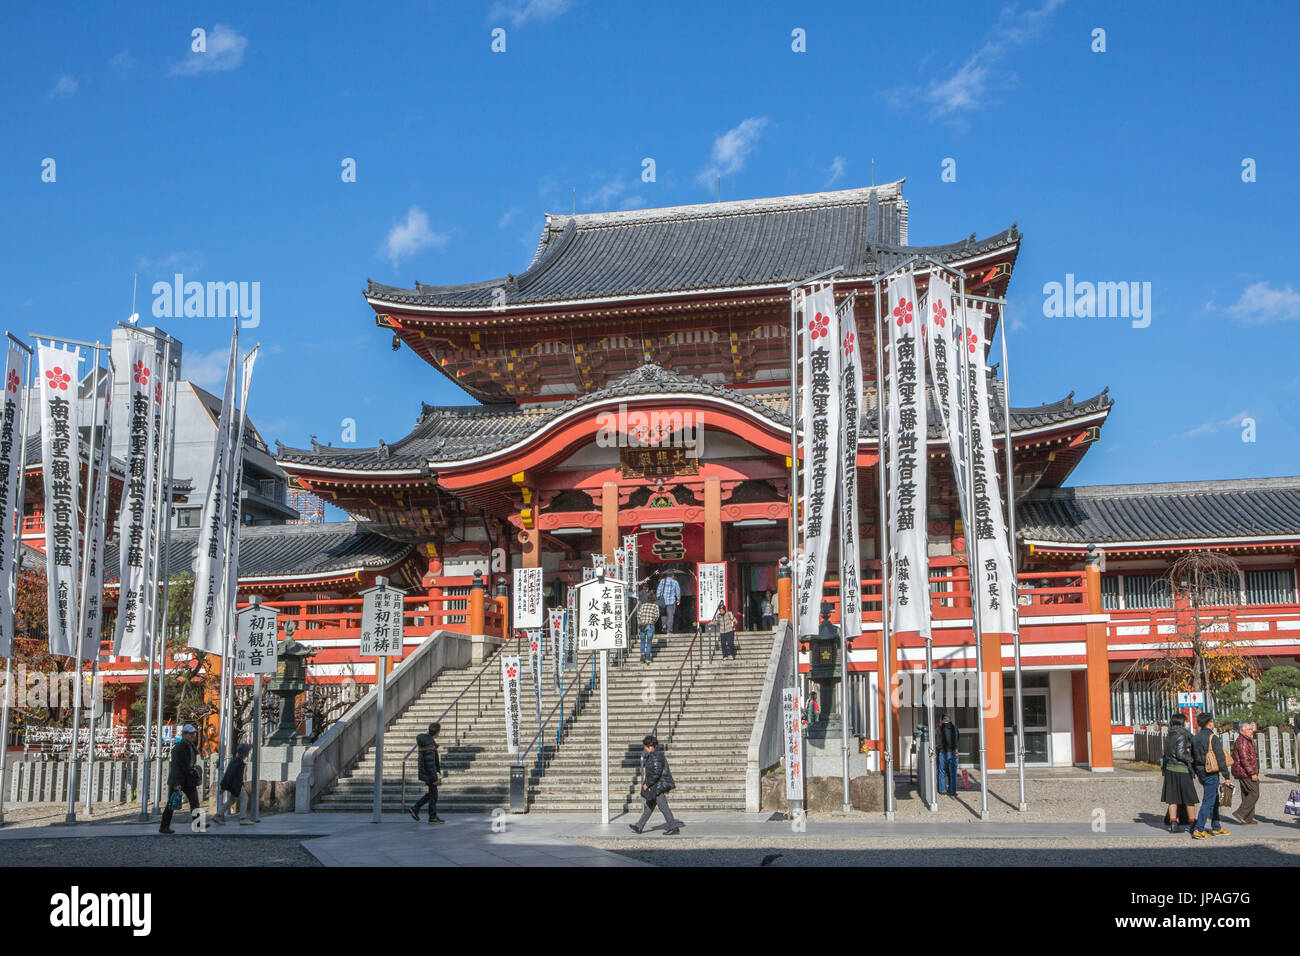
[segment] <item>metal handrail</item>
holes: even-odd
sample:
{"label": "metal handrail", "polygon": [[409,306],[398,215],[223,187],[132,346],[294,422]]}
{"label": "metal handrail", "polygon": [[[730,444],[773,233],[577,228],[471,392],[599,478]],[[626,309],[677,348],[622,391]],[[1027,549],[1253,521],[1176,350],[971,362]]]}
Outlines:
{"label": "metal handrail", "polygon": [[[474,719],[482,716],[483,708],[481,696],[482,687],[481,680],[486,671],[498,661],[498,654],[493,654],[483,665],[473,679],[462,690],[439,716],[435,722],[440,724],[446,718],[447,714],[453,712],[454,746],[460,746],[459,725],[459,702],[472,687],[477,688],[476,692],[477,708]],[[405,806],[405,793],[408,761],[419,747],[418,741],[407,751],[402,760],[401,785],[401,805]],[[522,647],[522,633],[516,636],[516,653],[520,652]]]}
{"label": "metal handrail", "polygon": [[[701,624],[697,622],[695,634],[674,680],[667,691],[666,698],[649,734],[657,737],[657,732],[665,711],[669,710],[669,720],[668,739],[671,740],[675,727],[670,707],[674,690],[678,691],[678,700],[677,719],[681,716],[686,696],[693,687],[699,668],[704,662],[703,647],[699,651],[698,659],[691,673],[690,686],[683,689],[682,681],[686,666],[693,658],[696,646],[705,632]],[[710,640],[710,661],[712,658],[712,644]]]}
{"label": "metal handrail", "polygon": [[[578,679],[571,682],[539,726],[538,731],[523,751],[517,755],[516,765],[521,765],[533,748],[537,747],[536,771],[539,778],[542,770],[544,749],[540,742],[545,729],[570,692],[576,687],[586,686],[586,690],[579,690],[576,705],[582,704],[585,700],[584,694],[589,696],[594,684]],[[576,669],[576,673],[580,675],[590,662],[594,660],[596,652],[592,652]],[[571,721],[578,716],[577,706],[567,719]],[[562,739],[564,720],[562,718],[559,728],[560,739]]]}

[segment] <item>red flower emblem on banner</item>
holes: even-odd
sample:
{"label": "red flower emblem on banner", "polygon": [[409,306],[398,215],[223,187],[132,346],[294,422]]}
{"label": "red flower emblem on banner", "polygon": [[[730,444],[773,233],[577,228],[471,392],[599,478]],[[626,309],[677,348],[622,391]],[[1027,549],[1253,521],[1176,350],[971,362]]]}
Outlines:
{"label": "red flower emblem on banner", "polygon": [[136,383],[147,386],[150,373],[150,369],[144,365],[143,360],[138,360],[133,367],[133,378]]}
{"label": "red flower emblem on banner", "polygon": [[897,325],[901,327],[906,323],[912,323],[913,303],[904,298],[900,298],[898,304],[893,311],[893,315],[897,321]]}
{"label": "red flower emblem on banner", "polygon": [[539,643],[536,639],[530,642],[530,651],[535,652],[538,650]]}
{"label": "red flower emblem on banner", "polygon": [[818,312],[809,324],[810,339],[817,340],[815,339],[829,335],[829,317],[822,313]]}
{"label": "red flower emblem on banner", "polygon": [[70,375],[64,372],[61,367],[56,366],[51,370],[47,370],[45,374],[47,379],[47,383],[51,389],[67,391]]}
{"label": "red flower emblem on banner", "polygon": [[18,373],[14,370],[10,370],[7,381],[7,387],[9,391],[17,393],[19,389],[20,381]]}
{"label": "red flower emblem on banner", "polygon": [[948,314],[942,302],[935,302],[932,304],[933,318],[934,322],[938,327],[943,328]]}
{"label": "red flower emblem on banner", "polygon": [[978,340],[977,334],[973,331],[967,329],[967,343],[969,352],[975,353]]}
{"label": "red flower emblem on banner", "polygon": [[855,335],[850,331],[845,337],[843,345],[844,351],[846,358],[851,358],[854,351],[855,343]]}
{"label": "red flower emblem on banner", "polygon": [[156,381],[155,386],[154,395],[156,403],[161,404],[162,400],[162,388],[161,381]]}

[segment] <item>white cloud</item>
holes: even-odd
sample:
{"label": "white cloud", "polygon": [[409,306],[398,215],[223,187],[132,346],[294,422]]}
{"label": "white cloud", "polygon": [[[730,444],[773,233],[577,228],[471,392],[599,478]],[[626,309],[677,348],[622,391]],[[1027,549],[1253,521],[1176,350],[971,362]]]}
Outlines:
{"label": "white cloud", "polygon": [[555,18],[566,12],[571,4],[571,0],[498,0],[490,10],[490,18],[508,17],[512,26],[519,26],[531,20],[546,20]]}
{"label": "white cloud", "polygon": [[195,52],[191,50],[185,59],[174,64],[170,70],[170,75],[194,76],[202,73],[235,70],[241,65],[248,42],[247,38],[228,26],[217,24],[212,29],[207,31],[205,41],[206,47],[205,52]]}
{"label": "white cloud", "polygon": [[229,358],[229,347],[221,347],[209,353],[187,351],[183,353],[183,362],[182,377],[218,396],[222,394]]}
{"label": "white cloud", "polygon": [[1242,322],[1255,323],[1300,319],[1300,292],[1296,292],[1289,284],[1282,288],[1275,288],[1266,282],[1257,282],[1247,287],[1237,302],[1223,310]]}
{"label": "white cloud", "polygon": [[982,46],[967,57],[947,76],[932,76],[924,87],[901,87],[889,92],[886,97],[897,107],[906,108],[918,101],[929,107],[931,118],[960,120],[962,114],[990,105],[996,93],[1015,85],[1017,79],[1013,73],[1000,69],[999,64],[1014,48],[1029,42],[1039,36],[1053,12],[1063,5],[1064,0],[1046,0],[1036,9],[1023,11],[1014,5],[1003,8]]}
{"label": "white cloud", "polygon": [[79,87],[78,81],[71,74],[62,74],[48,94],[50,98],[65,98],[75,95]]}
{"label": "white cloud", "polygon": [[626,187],[624,183],[618,180],[610,180],[588,195],[580,196],[580,205],[587,207],[595,207],[601,209],[608,209],[613,201],[625,191]]}
{"label": "white cloud", "polygon": [[175,251],[157,258],[141,255],[137,262],[137,270],[142,271],[157,269],[172,270],[182,272],[192,272],[201,269],[203,258],[202,252],[180,251]]}
{"label": "white cloud", "polygon": [[125,70],[132,68],[135,64],[135,60],[128,50],[122,50],[116,54],[107,62],[112,69]]}
{"label": "white cloud", "polygon": [[401,260],[408,258],[423,249],[432,246],[442,247],[448,243],[450,237],[445,234],[435,233],[430,229],[428,215],[417,206],[412,206],[408,211],[405,222],[397,222],[389,232],[381,252],[387,255],[396,268]]}
{"label": "white cloud", "polygon": [[1241,411],[1225,419],[1211,419],[1188,431],[1171,436],[1173,438],[1181,438],[1216,433],[1228,428],[1240,428],[1243,419],[1249,417],[1249,412]]}
{"label": "white cloud", "polygon": [[844,157],[836,155],[828,169],[829,177],[826,183],[827,186],[833,185],[842,177],[846,167],[846,162]]}
{"label": "white cloud", "polygon": [[717,177],[729,175],[740,170],[755,147],[762,132],[769,122],[768,117],[752,117],[743,120],[740,124],[715,138],[712,149],[710,164],[702,170],[697,178],[700,183],[706,186],[713,186]]}

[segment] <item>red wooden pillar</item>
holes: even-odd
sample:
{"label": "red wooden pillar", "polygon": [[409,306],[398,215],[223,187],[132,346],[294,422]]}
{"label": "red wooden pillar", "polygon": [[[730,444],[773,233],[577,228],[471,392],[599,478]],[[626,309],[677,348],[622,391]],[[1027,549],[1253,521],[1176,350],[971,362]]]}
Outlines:
{"label": "red wooden pillar", "polygon": [[1088,763],[1088,716],[1086,671],[1072,671],[1071,676],[1073,719],[1073,762],[1080,765]]}
{"label": "red wooden pillar", "polygon": [[[1086,674],[1090,767],[1093,772],[1105,772],[1114,770],[1110,713],[1110,688],[1107,640],[1107,627],[1105,623],[1090,623],[1085,625],[1086,639]],[[1085,579],[1089,613],[1094,615],[1103,614],[1100,580],[1100,557],[1094,548],[1090,548],[1085,561]]]}

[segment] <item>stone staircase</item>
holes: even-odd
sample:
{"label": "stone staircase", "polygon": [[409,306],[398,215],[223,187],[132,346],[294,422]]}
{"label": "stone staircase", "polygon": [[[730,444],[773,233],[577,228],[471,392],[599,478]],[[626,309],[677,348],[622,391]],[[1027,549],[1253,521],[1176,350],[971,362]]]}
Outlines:
{"label": "stone staircase", "polygon": [[[418,735],[460,695],[458,711],[443,718],[440,736],[443,781],[439,789],[439,812],[484,812],[509,806],[509,769],[516,759],[505,751],[504,709],[498,660],[494,657],[475,685],[482,665],[441,673],[409,707],[389,724],[385,735],[383,802],[385,812],[400,812],[403,761]],[[774,637],[771,632],[742,632],[737,635],[738,658],[724,661],[716,653],[700,667],[666,751],[677,787],[671,800],[673,809],[745,809],[744,786],[748,743]],[[609,667],[610,773],[610,811],[640,810],[638,775],[642,738],[651,729],[690,646],[691,635],[656,636],[654,663],[640,665],[635,650],[621,667]],[[590,666],[580,674],[568,672],[564,714],[578,713],[566,727],[562,746],[556,747],[556,717],[547,724],[540,777],[535,749],[525,759],[530,810],[598,812],[600,805],[599,737],[600,729],[599,686],[591,688]],[[314,805],[320,811],[368,811],[373,807],[374,747]],[[534,691],[524,656],[521,693],[521,739],[526,747],[537,731]],[[408,804],[422,793],[413,756],[406,764]],[[541,703],[544,720],[556,703],[548,664]],[[658,736],[668,740],[668,717],[666,712]]]}

